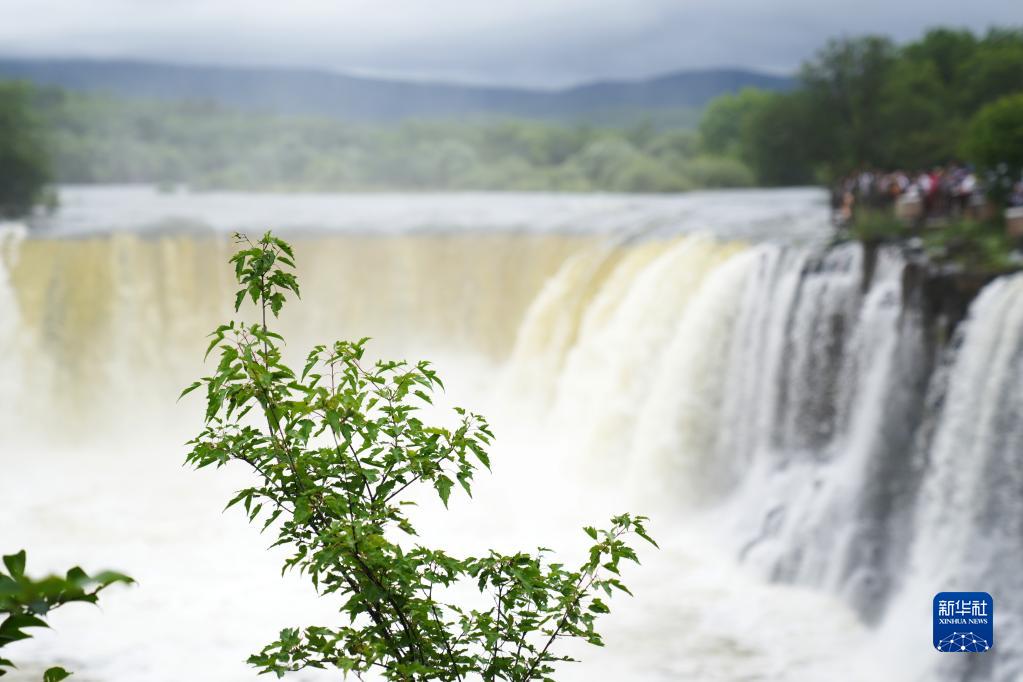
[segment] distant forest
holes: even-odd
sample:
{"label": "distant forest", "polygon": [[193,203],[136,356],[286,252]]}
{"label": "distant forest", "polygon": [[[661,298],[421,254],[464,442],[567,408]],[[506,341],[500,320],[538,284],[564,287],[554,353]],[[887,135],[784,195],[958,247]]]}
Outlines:
{"label": "distant forest", "polygon": [[61,183],[123,183],[186,184],[195,189],[311,190],[446,189],[660,192],[752,184],[755,178],[740,160],[703,155],[698,134],[692,130],[659,130],[649,122],[623,129],[568,126],[530,121],[428,121],[381,125],[343,123],[334,119],[261,114],[227,109],[217,104],[116,99],[52,89],[38,89],[34,98],[48,136],[54,174]]}
{"label": "distant forest", "polygon": [[967,31],[936,29],[901,47],[882,37],[833,40],[802,68],[794,88],[786,91],[747,89],[715,98],[701,113],[689,112],[687,120],[668,122],[661,116],[617,126],[486,116],[362,123],[324,116],[263,112],[208,100],[181,101],[120,97],[36,86],[30,92],[53,179],[62,183],[149,183],[198,189],[293,190],[500,190],[676,192],[702,188],[826,184],[861,167],[917,170],[957,159],[1018,174],[1023,164],[1023,30],[997,28],[980,37]]}

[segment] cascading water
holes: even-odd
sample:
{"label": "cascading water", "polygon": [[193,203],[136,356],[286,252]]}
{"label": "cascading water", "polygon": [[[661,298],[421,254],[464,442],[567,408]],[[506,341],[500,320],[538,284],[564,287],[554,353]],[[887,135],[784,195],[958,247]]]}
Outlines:
{"label": "cascading water", "polygon": [[[583,318],[576,344],[569,352],[557,384],[558,399],[553,409],[555,419],[566,424],[588,424],[590,428],[573,434],[566,448],[581,454],[591,466],[616,468],[621,466],[621,453],[627,450],[638,412],[636,406],[642,403],[657,370],[657,362],[667,352],[680,317],[691,303],[702,279],[735,249],[717,244],[708,239],[697,237],[671,244],[630,278],[616,272],[602,289]],[[631,272],[634,263],[627,261],[622,267]]]}
{"label": "cascading water", "polygon": [[[494,501],[480,488],[488,529],[502,512],[496,498],[514,506],[504,526],[524,525],[524,536],[593,518],[575,508],[617,506],[653,511],[664,549],[640,570],[637,602],[623,605],[604,652],[577,673],[580,679],[707,680],[1016,680],[1023,672],[1023,650],[1006,635],[989,656],[941,657],[928,649],[930,598],[939,590],[984,590],[994,594],[1001,633],[1023,628],[1023,459],[1023,277],[1000,278],[983,289],[950,343],[943,346],[899,251],[739,241],[691,235],[612,240],[595,234],[464,232],[296,234],[304,297],[280,321],[293,352],[334,337],[372,335],[379,353],[435,358],[460,403],[495,407],[499,441],[513,444],[495,462]],[[247,679],[240,661],[278,627],[302,622],[311,595],[273,592],[277,573],[233,517],[202,533],[194,530],[219,508],[224,491],[179,469],[180,453],[170,447],[195,427],[193,408],[172,405],[178,389],[199,373],[204,334],[230,313],[229,239],[214,235],[126,234],[6,241],[0,267],[0,384],[5,452],[22,452],[10,492],[26,511],[0,523],[0,530],[58,566],[64,552],[127,570],[163,592],[112,597],[105,627],[118,628],[125,645],[116,648],[97,636],[70,643],[71,661],[99,680],[168,680],[175,658],[151,642],[191,651],[218,680]],[[217,570],[226,545],[235,558],[216,584],[240,580],[238,600],[264,593],[269,604],[236,619],[217,643],[185,639],[179,618],[211,621],[240,607],[230,592],[213,592],[181,614],[166,605],[187,602],[204,581],[190,573],[189,552],[200,552],[205,570]],[[529,487],[534,507],[548,494],[537,478],[557,476],[547,509],[559,508],[564,518],[525,519],[513,491]],[[133,598],[168,622],[142,639],[129,611]],[[76,485],[44,491],[36,484],[57,467]],[[81,455],[120,442],[110,453]],[[493,531],[476,529],[468,545]],[[227,656],[239,668],[216,667]]]}
{"label": "cascading water", "polygon": [[[24,381],[23,367],[15,360],[22,356],[21,321],[18,303],[8,275],[8,263],[12,263],[17,259],[19,242],[23,236],[23,230],[17,227],[0,225],[0,396],[15,396]],[[7,430],[13,428],[14,424],[10,423],[10,414],[0,415],[0,428]]]}
{"label": "cascading water", "polygon": [[[1018,632],[1023,625],[1023,610],[1018,605],[1023,589],[1023,385],[1023,275],[994,281],[981,293],[971,309],[955,362],[951,367],[946,397],[932,445],[926,453],[920,499],[914,518],[915,534],[908,573],[932,590],[966,590],[978,585],[1006,604],[998,613],[997,627],[1004,633]],[[1023,645],[1010,634],[995,645],[1000,648],[998,657],[971,657],[950,670],[935,669],[933,675],[947,679],[1017,681],[1023,673]]]}
{"label": "cascading water", "polygon": [[710,272],[675,325],[671,339],[661,354],[654,378],[640,399],[640,408],[632,443],[629,447],[633,487],[653,493],[668,494],[674,502],[690,507],[721,491],[728,477],[727,469],[714,456],[715,443],[721,430],[721,403],[725,394],[724,379],[729,360],[728,343],[740,309],[741,296],[756,260],[755,252],[746,251],[733,256]]}
{"label": "cascading water", "polygon": [[896,475],[912,433],[905,425],[914,423],[922,351],[912,315],[902,309],[901,261],[895,254],[881,252],[871,282],[864,281],[860,250],[850,247],[831,252],[819,261],[805,262],[789,311],[785,342],[774,344],[774,355],[760,356],[775,384],[774,401],[766,402],[768,431],[751,452],[733,453],[750,464],[732,512],[747,543],[740,549],[745,559],[760,565],[774,578],[820,585],[847,595],[864,615],[876,619],[895,566],[887,552],[900,546],[889,535],[897,518],[897,491],[887,489]]}
{"label": "cascading water", "polygon": [[[615,279],[593,294],[558,384],[558,403],[589,410],[572,421],[557,412],[554,419],[582,426],[564,440],[583,445],[586,458],[596,446],[614,453],[645,500],[655,491],[668,507],[705,510],[704,522],[724,528],[737,558],[774,580],[812,585],[840,595],[881,632],[891,631],[891,620],[905,617],[904,593],[917,597],[916,610],[929,615],[930,597],[942,590],[985,590],[1005,596],[1004,626],[1008,632],[1021,617],[1010,600],[1023,589],[1023,461],[1023,389],[1023,277],[995,281],[980,295],[960,333],[962,348],[950,349],[944,366],[934,360],[924,316],[903,284],[905,264],[897,251],[881,250],[868,255],[857,245],[840,246],[824,252],[764,245],[728,258],[703,254],[698,268],[683,260],[667,268],[679,286],[662,274],[663,259]],[[1023,669],[1023,657],[1010,641],[997,657],[940,665],[919,656],[905,673],[914,679],[1016,679]],[[908,619],[926,639],[930,622],[917,617]],[[535,346],[538,333],[527,322],[524,332]],[[581,382],[582,367],[597,368]]]}

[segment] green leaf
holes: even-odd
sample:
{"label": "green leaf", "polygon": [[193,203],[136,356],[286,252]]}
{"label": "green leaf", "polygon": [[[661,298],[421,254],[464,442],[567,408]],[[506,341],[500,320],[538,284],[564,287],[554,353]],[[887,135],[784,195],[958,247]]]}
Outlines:
{"label": "green leaf", "polygon": [[198,388],[202,385],[201,381],[195,381],[183,390],[178,397],[178,401]]}
{"label": "green leaf", "polygon": [[35,616],[27,614],[12,614],[5,619],[0,625],[0,645],[8,642],[12,642],[30,638],[32,636],[23,632],[23,628],[34,627],[49,627],[44,621]]}
{"label": "green leaf", "polygon": [[444,475],[439,475],[435,481],[435,487],[445,507],[447,507],[453,483],[450,478]]}
{"label": "green leaf", "polygon": [[43,682],[59,682],[71,676],[73,674],[60,667],[51,667],[44,672],[43,678]]}
{"label": "green leaf", "polygon": [[635,531],[637,535],[655,547],[659,548],[658,543],[654,540],[643,530],[639,528],[636,528]]}
{"label": "green leaf", "polygon": [[12,578],[18,579],[24,576],[24,572],[26,563],[26,552],[22,550],[15,554],[3,556],[3,564],[7,567],[9,574]]}
{"label": "green leaf", "polygon": [[113,571],[103,571],[93,577],[93,580],[100,584],[101,586],[106,587],[116,583],[121,583],[129,585],[135,584],[136,581],[132,578],[124,574]]}

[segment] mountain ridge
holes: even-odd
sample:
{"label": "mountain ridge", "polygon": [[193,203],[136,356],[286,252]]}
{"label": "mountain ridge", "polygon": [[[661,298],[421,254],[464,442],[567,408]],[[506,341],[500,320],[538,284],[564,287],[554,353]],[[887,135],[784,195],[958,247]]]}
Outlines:
{"label": "mountain ridge", "polygon": [[793,78],[737,68],[706,69],[678,71],[638,80],[598,80],[558,89],[475,85],[377,78],[309,68],[190,65],[134,60],[103,60],[64,58],[33,59],[0,57],[0,78],[26,79],[37,84],[118,96],[175,99],[210,100],[237,108],[273,113],[317,115],[354,121],[397,121],[415,118],[451,118],[465,116],[496,116],[585,123],[606,123],[683,110],[699,110],[715,97],[747,87],[786,91],[795,83]]}

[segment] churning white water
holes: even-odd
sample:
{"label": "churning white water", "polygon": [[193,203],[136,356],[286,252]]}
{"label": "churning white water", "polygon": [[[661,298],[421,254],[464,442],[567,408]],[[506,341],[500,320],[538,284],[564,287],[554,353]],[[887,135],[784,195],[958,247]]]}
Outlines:
{"label": "churning white water", "polygon": [[[820,196],[812,192],[723,193],[669,198],[520,196],[328,197],[160,196],[141,190],[76,190],[66,208],[38,237],[5,240],[0,281],[2,440],[2,550],[29,549],[30,570],[115,567],[138,578],[138,587],[109,591],[100,610],[70,607],[54,614],[55,629],[10,649],[26,680],[56,661],[95,681],[250,680],[244,659],[286,626],[332,622],[333,607],[296,576],[279,577],[279,557],[239,514],[218,512],[245,474],[193,472],[181,468],[182,441],[199,427],[198,405],[173,402],[179,388],[202,371],[203,334],[229,315],[229,243],[222,230],[262,221],[293,228],[304,292],[280,321],[296,357],[309,343],[372,334],[380,354],[434,358],[448,385],[447,399],[491,415],[498,435],[494,474],[481,480],[474,500],[423,509],[425,539],[463,551],[541,545],[563,548],[568,560],[585,545],[578,528],[624,508],[651,515],[661,550],[643,550],[644,565],[626,574],[636,598],[614,600],[604,649],[573,649],[585,661],[558,672],[565,680],[1017,680],[1023,672],[1023,653],[1011,634],[1023,626],[1023,416],[1023,278],[1003,278],[986,286],[948,344],[936,338],[934,320],[898,251],[820,246],[826,234]],[[998,645],[983,656],[943,656],[930,648],[930,599],[940,590],[988,590],[997,602]]]}

